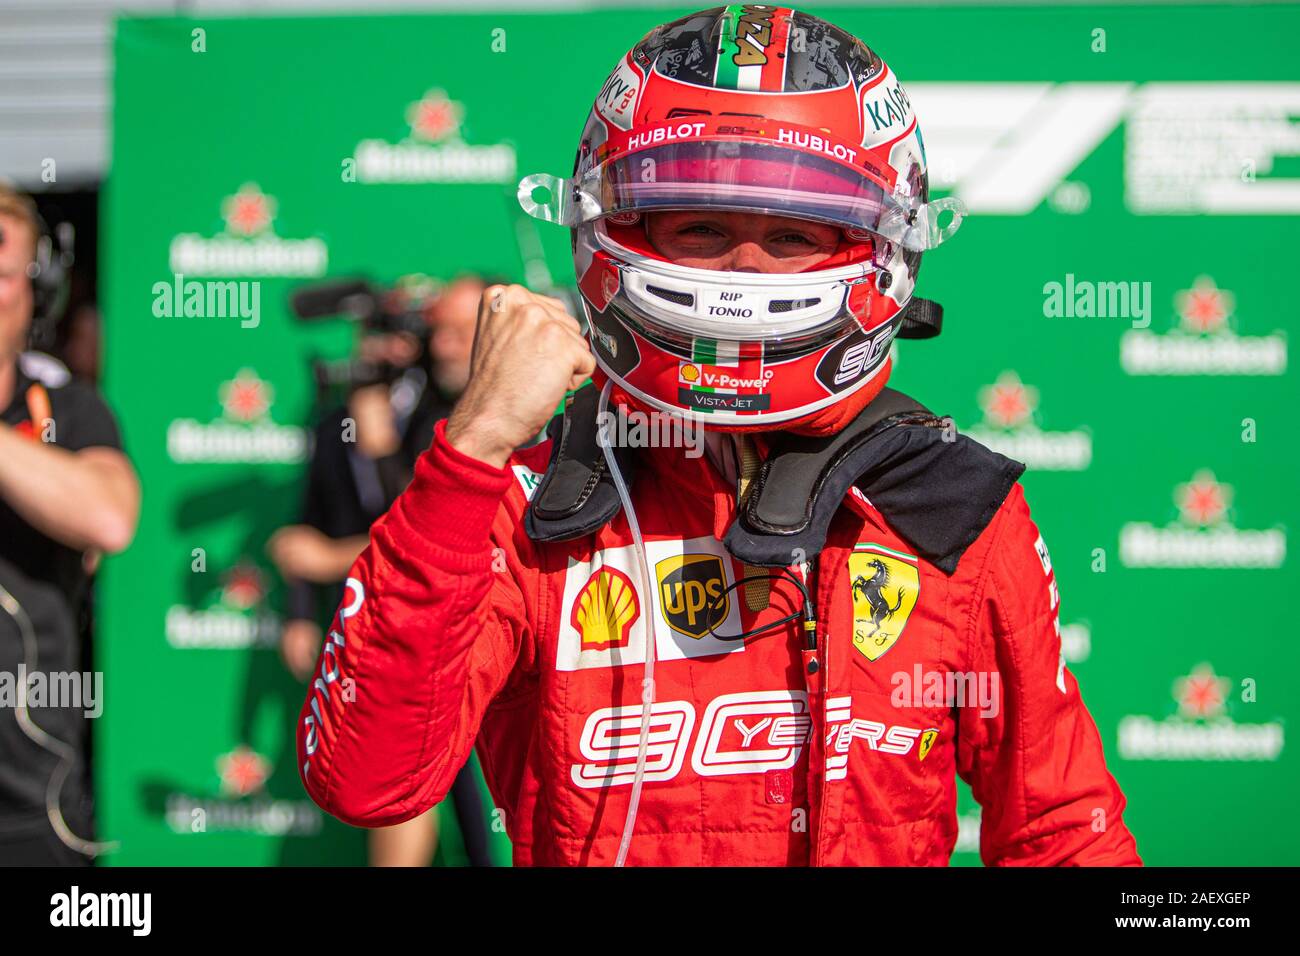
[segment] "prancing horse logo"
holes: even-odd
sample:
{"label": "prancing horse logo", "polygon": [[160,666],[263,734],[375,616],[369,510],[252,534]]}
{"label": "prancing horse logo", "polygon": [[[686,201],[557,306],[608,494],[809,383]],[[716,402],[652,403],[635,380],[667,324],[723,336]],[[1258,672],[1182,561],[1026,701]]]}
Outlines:
{"label": "prancing horse logo", "polygon": [[919,577],[916,557],[873,543],[858,543],[849,557],[849,572],[854,612],[854,646],[870,661],[874,661],[886,652],[900,637],[919,595]]}

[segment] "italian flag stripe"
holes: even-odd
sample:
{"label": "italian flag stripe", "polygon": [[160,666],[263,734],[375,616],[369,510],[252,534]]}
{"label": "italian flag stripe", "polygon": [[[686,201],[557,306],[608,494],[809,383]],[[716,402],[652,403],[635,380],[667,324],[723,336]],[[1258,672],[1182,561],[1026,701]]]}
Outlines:
{"label": "italian flag stripe", "polygon": [[693,343],[692,358],[696,363],[709,364],[716,364],[717,358],[717,341],[705,338],[694,338]]}
{"label": "italian flag stripe", "polygon": [[910,555],[903,552],[894,550],[878,544],[872,543],[859,543],[855,546],[854,551],[880,553],[902,559],[915,564],[917,560],[916,556]]}
{"label": "italian flag stripe", "polygon": [[726,89],[741,89],[741,69],[735,62],[737,27],[743,8],[741,4],[727,6],[719,38],[715,64],[715,86]]}

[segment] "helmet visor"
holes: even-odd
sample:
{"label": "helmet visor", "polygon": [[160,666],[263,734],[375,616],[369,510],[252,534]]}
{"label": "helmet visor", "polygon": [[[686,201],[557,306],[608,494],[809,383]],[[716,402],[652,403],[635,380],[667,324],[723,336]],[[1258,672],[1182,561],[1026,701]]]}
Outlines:
{"label": "helmet visor", "polygon": [[855,170],[833,160],[766,143],[713,140],[658,145],[602,163],[576,184],[585,220],[599,216],[663,210],[717,209],[810,219],[849,228],[878,232],[885,203],[882,185]]}
{"label": "helmet visor", "polygon": [[[540,174],[523,178],[517,194],[523,209],[536,218],[572,226],[602,218],[656,210],[708,208],[810,219],[873,234],[915,250],[933,248],[957,230],[962,216],[961,202],[951,198],[928,203],[907,194],[906,183],[895,189],[874,164],[867,148],[840,141],[825,131],[772,121],[759,121],[769,128],[740,130],[726,125],[727,116],[670,121],[616,134],[603,144],[571,180]],[[940,212],[952,210],[952,218],[940,229]]]}

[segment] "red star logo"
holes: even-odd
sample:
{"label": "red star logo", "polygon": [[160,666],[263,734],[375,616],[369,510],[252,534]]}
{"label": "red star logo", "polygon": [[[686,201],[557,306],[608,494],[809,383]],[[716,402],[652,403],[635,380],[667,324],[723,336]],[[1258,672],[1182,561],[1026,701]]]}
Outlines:
{"label": "red star logo", "polygon": [[1028,421],[1038,403],[1038,390],[1023,384],[1015,371],[1004,371],[994,384],[980,389],[978,400],[988,423],[992,426],[1007,429],[1014,428]]}
{"label": "red star logo", "polygon": [[265,595],[266,590],[262,573],[254,564],[241,563],[228,572],[223,582],[222,600],[226,605],[241,610],[247,610],[259,604]]}
{"label": "red star logo", "polygon": [[430,90],[422,99],[411,104],[408,108],[406,118],[411,127],[412,134],[415,138],[430,142],[438,142],[458,132],[463,115],[463,109],[460,104],[450,100],[442,90]]}
{"label": "red star logo", "polygon": [[269,411],[273,390],[270,385],[259,378],[254,370],[242,368],[233,379],[222,384],[219,389],[219,395],[225,416],[230,419],[241,422],[252,422],[265,417]]}
{"label": "red star logo", "polygon": [[1175,296],[1175,306],[1183,326],[1187,331],[1199,334],[1215,332],[1222,329],[1235,306],[1235,297],[1232,293],[1218,289],[1213,278],[1206,276],[1196,278],[1191,289],[1178,291]]}
{"label": "red star logo", "polygon": [[265,231],[270,225],[274,216],[276,203],[272,198],[264,194],[256,184],[249,183],[244,185],[233,195],[226,198],[222,204],[222,213],[228,232],[241,236],[250,237]]}
{"label": "red star logo", "polygon": [[229,753],[218,757],[216,763],[221,782],[221,791],[228,796],[243,797],[261,790],[264,786],[271,773],[271,766],[268,760],[245,745],[240,745]]}
{"label": "red star logo", "polygon": [[1213,473],[1208,470],[1201,470],[1194,475],[1191,481],[1176,486],[1174,498],[1184,522],[1203,527],[1217,524],[1223,520],[1233,495],[1231,486],[1217,482]]}
{"label": "red star logo", "polygon": [[1173,687],[1173,695],[1178,704],[1180,714],[1185,717],[1204,720],[1224,713],[1230,681],[1217,676],[1209,663],[1203,663],[1192,670],[1190,674],[1175,681]]}

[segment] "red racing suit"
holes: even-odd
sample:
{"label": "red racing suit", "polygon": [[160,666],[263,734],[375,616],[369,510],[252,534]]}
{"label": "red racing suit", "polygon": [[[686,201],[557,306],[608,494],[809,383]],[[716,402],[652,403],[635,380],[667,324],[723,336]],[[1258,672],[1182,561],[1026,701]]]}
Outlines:
{"label": "red racing suit", "polygon": [[653,633],[658,657],[644,789],[628,862],[651,865],[946,865],[957,838],[955,777],[966,779],[982,807],[980,854],[989,865],[1139,865],[1134,839],[1121,820],[1125,799],[1106,768],[1099,734],[1061,657],[1057,590],[1048,555],[1017,484],[949,576],[920,558],[860,493],[846,494],[809,581],[820,619],[819,669],[807,674],[800,627],[727,643],[709,634],[735,635],[799,610],[798,591],[786,580],[771,585],[767,609],[752,610],[744,586],[709,604],[745,571],[719,543],[735,514],[735,492],[708,460],[679,448],[641,449],[633,494],[655,594],[644,594],[625,515],[577,540],[539,544],[525,535],[523,513],[549,457],[549,442],[519,453],[501,470],[452,449],[440,425],[407,490],[374,528],[328,636],[297,731],[300,771],[309,794],[324,810],[353,825],[380,826],[408,820],[441,801],[475,744],[519,865],[608,865],[617,855],[636,763],[646,639]]}

